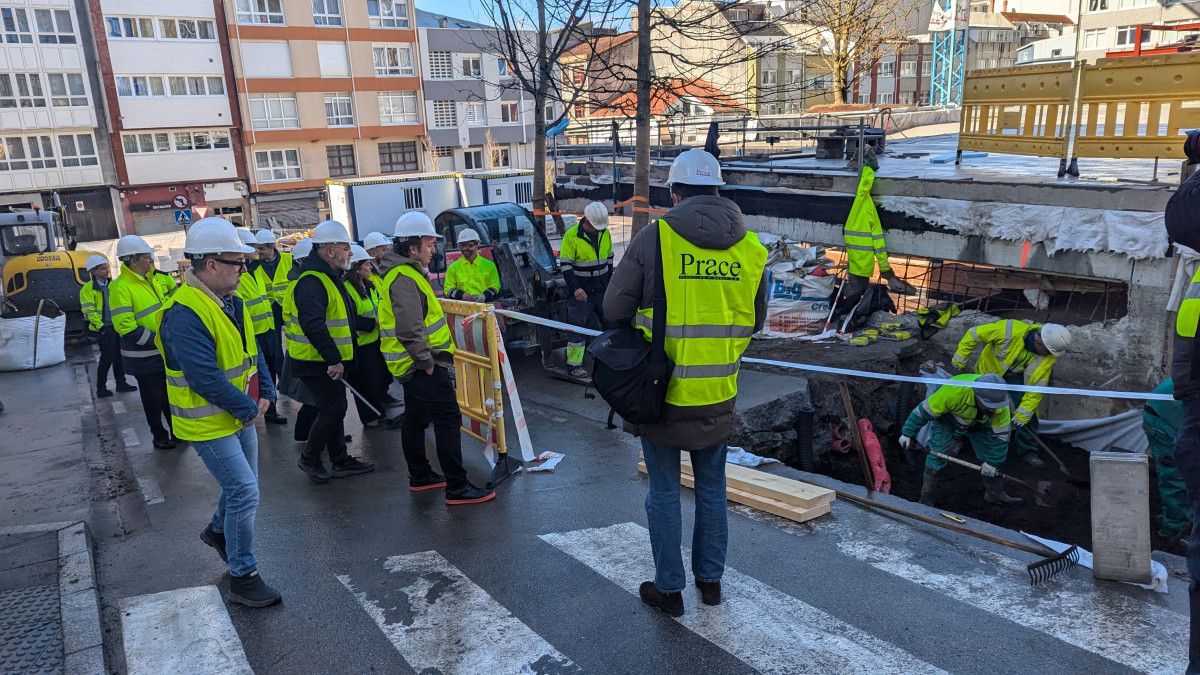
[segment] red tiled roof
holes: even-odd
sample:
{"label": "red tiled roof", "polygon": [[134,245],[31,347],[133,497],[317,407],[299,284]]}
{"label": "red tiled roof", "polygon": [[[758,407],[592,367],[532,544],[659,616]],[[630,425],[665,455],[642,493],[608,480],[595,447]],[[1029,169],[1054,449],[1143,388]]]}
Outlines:
{"label": "red tiled roof", "polygon": [[570,48],[563,52],[561,58],[566,58],[585,57],[595,53],[602,53],[625,43],[637,37],[635,32],[628,32],[612,36],[603,36],[596,40],[594,44],[588,41],[583,41]]}
{"label": "red tiled roof", "polygon": [[[746,110],[745,106],[718,89],[710,83],[702,79],[672,80],[651,89],[651,116],[662,115],[670,106],[685,97],[694,99],[717,112],[739,111]],[[592,116],[597,117],[620,116],[633,117],[636,112],[636,92],[626,92],[617,95],[601,107],[597,107]]]}
{"label": "red tiled roof", "polygon": [[1074,23],[1067,15],[1061,15],[1030,13],[1005,12],[1001,15],[1011,23],[1021,22],[1028,23],[1040,23],[1055,24],[1074,25]]}

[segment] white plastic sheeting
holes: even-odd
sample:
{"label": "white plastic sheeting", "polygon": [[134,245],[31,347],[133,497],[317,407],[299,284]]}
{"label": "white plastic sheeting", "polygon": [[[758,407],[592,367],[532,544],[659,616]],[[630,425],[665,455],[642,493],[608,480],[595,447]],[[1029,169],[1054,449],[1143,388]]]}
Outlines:
{"label": "white plastic sheeting", "polygon": [[0,319],[0,371],[28,370],[58,364],[65,361],[65,338],[66,314],[53,318],[33,316],[7,319]]}
{"label": "white plastic sheeting", "polygon": [[1066,443],[1091,452],[1099,452],[1123,450],[1135,453],[1144,453],[1148,451],[1149,443],[1142,427],[1142,411],[1140,407],[1112,417],[1078,420],[1039,420],[1039,435],[1055,437]]}
{"label": "white plastic sheeting", "polygon": [[1124,254],[1134,259],[1165,258],[1168,244],[1162,212],[1121,211],[1072,207],[898,196],[883,196],[876,199],[878,206],[885,210],[923,219],[928,223],[963,234],[1019,241],[1044,242],[1049,253],[1065,250],[1111,252]]}

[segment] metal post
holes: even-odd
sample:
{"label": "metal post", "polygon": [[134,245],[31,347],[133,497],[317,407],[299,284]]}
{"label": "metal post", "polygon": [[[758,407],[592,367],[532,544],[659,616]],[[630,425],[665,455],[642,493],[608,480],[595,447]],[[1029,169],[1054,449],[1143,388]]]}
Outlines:
{"label": "metal post", "polygon": [[745,158],[746,152],[746,134],[748,122],[748,117],[744,115],[742,119],[742,139],[741,156]]}
{"label": "metal post", "polygon": [[864,147],[865,139],[864,117],[860,116],[859,121],[858,145],[857,152],[857,166],[859,171],[861,172],[863,164]]}

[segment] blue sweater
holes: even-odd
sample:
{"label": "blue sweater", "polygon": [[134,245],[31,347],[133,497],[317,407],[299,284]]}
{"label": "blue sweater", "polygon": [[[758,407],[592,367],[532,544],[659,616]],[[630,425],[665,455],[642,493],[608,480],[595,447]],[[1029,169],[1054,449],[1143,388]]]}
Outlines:
{"label": "blue sweater", "polygon": [[[182,371],[192,390],[211,403],[225,410],[244,423],[253,421],[258,416],[258,404],[232,384],[217,365],[215,340],[198,315],[191,308],[176,304],[166,311],[161,324],[161,336],[167,368]],[[276,393],[266,361],[261,350],[257,356],[259,396],[272,402],[276,401]],[[242,300],[233,294],[224,299],[222,309],[234,323],[245,340],[245,329],[240,322],[242,315]]]}

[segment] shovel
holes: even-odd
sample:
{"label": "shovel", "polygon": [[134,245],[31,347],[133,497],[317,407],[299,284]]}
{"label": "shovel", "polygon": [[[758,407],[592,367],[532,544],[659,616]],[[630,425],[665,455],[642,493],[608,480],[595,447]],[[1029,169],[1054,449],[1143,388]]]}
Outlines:
{"label": "shovel", "polygon": [[1066,466],[1061,460],[1036,433],[1027,427],[1022,427],[1020,431],[1026,432],[1029,437],[1032,438],[1039,447],[1052,458],[1057,465],[1060,472],[1068,482],[1078,487],[1085,488],[1090,488],[1090,478],[1083,478],[1076,476],[1069,471]]}
{"label": "shovel", "polygon": [[[1036,487],[1027,482],[997,471],[997,477],[1023,486],[1034,494],[1035,504],[1042,507],[1051,507],[1043,498],[1048,494],[1052,483],[1048,481],[1039,481]],[[928,449],[929,454],[974,470],[982,474],[982,466]]]}

